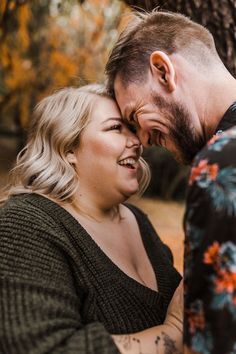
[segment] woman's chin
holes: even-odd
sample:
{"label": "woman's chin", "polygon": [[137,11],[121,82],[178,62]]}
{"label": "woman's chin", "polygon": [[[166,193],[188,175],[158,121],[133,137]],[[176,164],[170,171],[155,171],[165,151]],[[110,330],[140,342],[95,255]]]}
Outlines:
{"label": "woman's chin", "polygon": [[130,186],[126,190],[125,189],[123,194],[126,196],[127,199],[133,196],[137,193],[139,189],[139,185],[137,184],[138,185]]}

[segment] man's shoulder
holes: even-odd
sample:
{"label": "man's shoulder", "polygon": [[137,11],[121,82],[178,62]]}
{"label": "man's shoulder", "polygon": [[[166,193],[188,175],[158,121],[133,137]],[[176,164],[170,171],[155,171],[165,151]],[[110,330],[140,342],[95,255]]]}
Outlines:
{"label": "man's shoulder", "polygon": [[236,138],[236,126],[233,127],[223,132],[219,132],[212,137],[208,142],[205,148],[209,151],[214,151],[219,152],[223,150],[224,150],[224,148],[230,145],[234,146]]}
{"label": "man's shoulder", "polygon": [[[219,193],[219,190],[231,188],[231,192],[235,191],[236,177],[236,127],[234,127],[218,135],[215,135],[196,156],[193,162],[189,179],[189,186],[192,187],[191,190],[195,189],[208,190]],[[223,188],[218,188],[220,186]]]}
{"label": "man's shoulder", "polygon": [[236,166],[236,125],[230,129],[221,133],[214,135],[208,142],[205,146],[196,156],[193,162],[193,167],[198,165],[202,161],[206,161],[209,163],[218,163],[220,166],[225,167],[230,165],[232,166]]}

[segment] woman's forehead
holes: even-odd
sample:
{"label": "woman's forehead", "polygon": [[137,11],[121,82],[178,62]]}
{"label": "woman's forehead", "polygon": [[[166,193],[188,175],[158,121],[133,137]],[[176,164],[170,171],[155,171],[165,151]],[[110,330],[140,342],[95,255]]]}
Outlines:
{"label": "woman's forehead", "polygon": [[116,117],[120,118],[121,116],[120,111],[116,103],[112,98],[108,97],[96,97],[98,98],[94,101],[93,106],[91,113],[91,120],[104,121],[111,117]]}

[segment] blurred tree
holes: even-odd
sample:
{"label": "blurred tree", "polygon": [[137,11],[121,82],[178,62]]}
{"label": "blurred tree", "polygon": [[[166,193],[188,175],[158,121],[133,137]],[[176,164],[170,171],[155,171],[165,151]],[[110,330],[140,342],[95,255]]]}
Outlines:
{"label": "blurred tree", "polygon": [[108,53],[114,41],[120,24],[119,14],[123,11],[125,4],[117,0],[88,0],[81,4],[74,0],[61,1],[57,0],[48,1],[44,0],[33,1],[13,0],[1,0],[0,7],[0,131],[3,135],[4,130],[9,134],[18,132],[21,136],[29,121],[32,108],[40,98],[63,86],[76,85],[93,81],[102,81],[104,77],[104,67]]}
{"label": "blurred tree", "polygon": [[[193,20],[207,27],[213,35],[216,43],[216,47],[221,58],[226,66],[234,76],[236,73],[236,49],[235,45],[236,39],[236,5],[235,0],[157,0],[124,0],[125,3],[130,6],[139,11],[145,10],[149,11],[157,7],[161,9],[182,13],[189,17]],[[83,0],[78,1],[83,2]]]}
{"label": "blurred tree", "polygon": [[153,147],[145,149],[144,150],[143,156],[148,163],[151,169],[151,181],[146,191],[145,192],[145,196],[152,197],[158,196],[165,200],[175,199],[173,200],[183,200],[185,197],[187,181],[189,173],[189,167],[180,165],[175,161],[173,157],[168,151],[163,148],[158,148],[154,146]]}

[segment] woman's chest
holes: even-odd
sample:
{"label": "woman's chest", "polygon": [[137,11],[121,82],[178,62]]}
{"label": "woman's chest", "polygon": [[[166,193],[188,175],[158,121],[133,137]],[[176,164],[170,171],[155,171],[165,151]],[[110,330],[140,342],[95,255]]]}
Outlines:
{"label": "woman's chest", "polygon": [[102,252],[110,261],[114,265],[127,276],[132,278],[143,285],[150,288],[155,291],[157,291],[157,284],[156,275],[151,262],[149,255],[150,250],[145,247],[139,229],[136,225],[130,225],[126,224],[121,226],[111,225],[100,225],[95,229],[90,228],[89,232],[99,251],[98,255]]}

